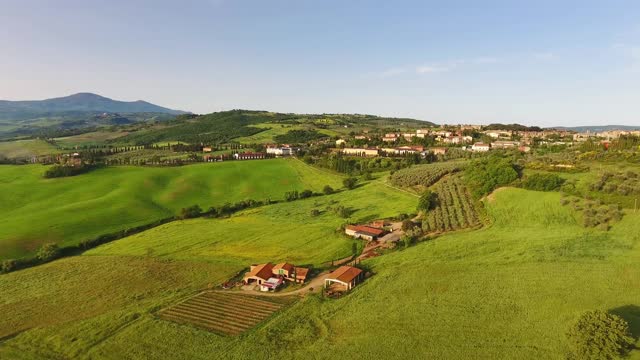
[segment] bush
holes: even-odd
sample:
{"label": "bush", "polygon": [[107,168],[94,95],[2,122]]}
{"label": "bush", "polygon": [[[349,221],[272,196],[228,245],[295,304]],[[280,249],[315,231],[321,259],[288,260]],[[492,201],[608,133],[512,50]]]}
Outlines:
{"label": "bush", "polygon": [[58,246],[54,243],[49,243],[42,245],[38,250],[36,256],[39,260],[44,261],[50,261],[56,258],[60,255],[60,250]]}
{"label": "bush", "polygon": [[46,178],[52,178],[73,176],[85,173],[95,168],[95,166],[88,165],[84,165],[75,166],[59,165],[55,165],[50,168],[46,170],[43,176]]}
{"label": "bush", "polygon": [[12,259],[7,259],[9,260],[5,260],[2,262],[0,270],[4,273],[8,273],[15,270],[17,267],[17,261]]}
{"label": "bush", "polygon": [[291,191],[285,193],[285,200],[288,201],[288,202],[297,200],[299,198],[299,194],[298,191]]}
{"label": "bush", "polygon": [[491,156],[475,160],[465,169],[465,179],[472,190],[472,193],[477,197],[481,197],[490,193],[498,187],[507,185],[515,181],[519,176],[515,166],[511,159],[497,155]]}
{"label": "bush", "polygon": [[436,194],[429,190],[426,190],[421,196],[418,203],[417,210],[427,212],[435,207],[436,198]]}
{"label": "bush", "polygon": [[302,199],[308,198],[312,196],[313,196],[313,192],[310,190],[304,190],[299,194],[299,198]]}
{"label": "bush", "polygon": [[202,214],[202,210],[199,205],[195,205],[186,208],[182,208],[181,211],[180,217],[183,219],[195,218],[200,216]]}
{"label": "bush", "polygon": [[573,354],[577,359],[616,359],[626,354],[634,345],[634,340],[631,336],[629,326],[625,320],[618,316],[610,314],[600,310],[597,310],[584,313],[570,329],[567,335]]}
{"label": "bush", "polygon": [[327,185],[325,185],[323,189],[323,193],[326,195],[329,195],[333,193],[334,191],[334,190],[331,186]]}
{"label": "bush", "polygon": [[565,180],[555,174],[540,173],[536,173],[528,176],[523,180],[522,185],[525,188],[530,190],[545,191],[553,191],[558,189],[561,187]]}
{"label": "bush", "polygon": [[343,180],[343,186],[349,190],[354,189],[358,181],[358,179],[354,177],[350,177]]}

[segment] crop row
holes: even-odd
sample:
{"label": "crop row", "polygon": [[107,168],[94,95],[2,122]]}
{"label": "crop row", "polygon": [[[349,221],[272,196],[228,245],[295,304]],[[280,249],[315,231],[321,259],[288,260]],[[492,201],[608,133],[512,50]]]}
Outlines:
{"label": "crop row", "polygon": [[267,301],[245,296],[207,292],[196,296],[170,308],[163,310],[158,314],[160,318],[176,322],[189,324],[215,332],[230,335],[237,335],[251,328],[264,320],[280,309],[282,305]]}
{"label": "crop row", "polygon": [[444,176],[451,173],[461,170],[460,164],[456,163],[435,163],[433,164],[419,165],[397,171],[391,175],[390,180],[393,185],[401,187],[424,186],[426,187],[434,184]]}
{"label": "crop row", "polygon": [[445,232],[477,226],[480,222],[478,214],[471,195],[458,176],[453,176],[443,180],[436,185],[434,190],[437,196],[436,206],[425,215],[422,226],[424,232]]}

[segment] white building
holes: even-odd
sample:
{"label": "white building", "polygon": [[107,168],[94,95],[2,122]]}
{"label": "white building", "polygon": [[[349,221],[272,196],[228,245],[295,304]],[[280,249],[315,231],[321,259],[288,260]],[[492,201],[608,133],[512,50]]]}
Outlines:
{"label": "white building", "polygon": [[267,147],[266,151],[268,155],[269,154],[272,154],[278,156],[289,156],[294,154],[295,153],[295,149],[288,147]]}
{"label": "white building", "polygon": [[378,156],[378,149],[374,148],[346,148],[341,150],[343,154],[347,155],[362,156]]}
{"label": "white building", "polygon": [[485,152],[489,151],[491,147],[490,146],[489,144],[481,143],[476,143],[472,145],[471,150],[475,152]]}

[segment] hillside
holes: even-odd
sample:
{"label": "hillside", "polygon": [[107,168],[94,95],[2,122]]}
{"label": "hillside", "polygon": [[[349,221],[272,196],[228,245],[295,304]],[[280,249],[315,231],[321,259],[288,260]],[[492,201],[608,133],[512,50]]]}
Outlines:
{"label": "hillside", "polygon": [[16,137],[33,136],[49,137],[66,132],[85,132],[95,128],[99,128],[132,124],[150,121],[166,121],[186,112],[164,108],[141,100],[131,102],[119,101],[89,93],[80,93],[65,97],[44,100],[22,101],[12,101],[0,100],[0,139],[8,139]]}
{"label": "hillside", "polygon": [[54,116],[59,113],[83,112],[92,113],[98,112],[119,113],[164,113],[174,115],[182,114],[184,111],[173,110],[146,102],[141,100],[129,102],[115,100],[91,93],[79,93],[69,96],[42,100],[14,101],[0,100],[0,120],[24,120],[48,116]]}
{"label": "hillside", "polygon": [[[226,220],[188,220],[184,226],[200,228],[193,233],[213,232],[199,240],[181,236],[175,225],[113,243],[85,254],[0,277],[0,290],[4,295],[1,307],[5,320],[0,336],[20,333],[5,340],[0,348],[0,356],[13,359],[58,358],[164,358],[169,352],[175,359],[206,359],[214,353],[221,358],[299,358],[311,353],[322,359],[488,358],[549,359],[563,358],[568,349],[564,335],[569,324],[582,312],[600,307],[631,319],[632,329],[637,335],[640,316],[636,299],[640,298],[638,237],[640,217],[630,214],[609,233],[581,228],[576,221],[577,214],[560,205],[560,194],[511,189],[497,192],[486,207],[495,224],[487,229],[450,234],[413,247],[361,263],[376,275],[338,301],[311,295],[278,314],[264,325],[239,336],[227,337],[157,319],[155,311],[212,282],[219,282],[253,261],[263,261],[274,254],[262,254],[262,247],[277,246],[282,258],[308,263],[325,262],[335,249],[347,250],[338,239],[287,237],[288,241],[265,240],[258,229],[250,238],[218,236],[218,227],[229,230],[244,223],[280,218],[286,214],[302,218],[315,199],[277,205],[272,209],[245,212]],[[359,201],[358,208],[376,208],[393,193],[383,187],[375,190],[376,182],[361,188],[361,193],[346,192],[329,196],[339,201]],[[357,200],[364,192],[379,193],[368,200]]]}
{"label": "hillside", "polygon": [[197,204],[206,209],[211,206],[248,199],[259,200],[283,200],[285,191],[309,189],[320,192],[325,185],[340,187],[340,178],[311,168],[296,160],[276,159],[256,162],[230,162],[194,165],[185,167],[167,168],[118,167],[98,170],[77,177],[50,179],[42,179],[46,167],[38,165],[18,166],[0,165],[0,228],[0,259],[15,258],[32,255],[41,244],[52,241],[58,242],[61,246],[77,244],[81,240],[91,239],[101,235],[149,223],[162,218],[176,215],[181,208]]}

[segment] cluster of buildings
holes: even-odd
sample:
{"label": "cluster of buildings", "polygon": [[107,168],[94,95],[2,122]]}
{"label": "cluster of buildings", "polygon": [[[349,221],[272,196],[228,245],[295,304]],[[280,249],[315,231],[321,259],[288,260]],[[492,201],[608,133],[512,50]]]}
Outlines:
{"label": "cluster of buildings", "polygon": [[593,132],[589,131],[577,133],[572,134],[573,141],[577,142],[581,142],[586,141],[590,139],[596,139],[613,140],[618,138],[622,136],[640,136],[640,130],[634,130],[630,131],[624,130],[608,130],[610,131]]}
{"label": "cluster of buildings", "polygon": [[259,286],[260,290],[265,292],[269,291],[273,291],[280,287],[286,281],[303,284],[306,280],[309,272],[309,268],[297,267],[287,262],[274,265],[272,263],[268,263],[250,266],[250,270],[244,276],[242,281],[246,284],[254,283]]}

